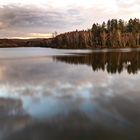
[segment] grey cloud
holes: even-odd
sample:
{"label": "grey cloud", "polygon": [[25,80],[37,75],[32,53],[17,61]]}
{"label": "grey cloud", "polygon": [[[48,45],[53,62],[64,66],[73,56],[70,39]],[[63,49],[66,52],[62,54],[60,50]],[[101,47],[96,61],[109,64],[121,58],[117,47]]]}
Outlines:
{"label": "grey cloud", "polygon": [[36,28],[40,27],[53,28],[65,28],[73,25],[78,23],[79,22],[84,21],[80,14],[80,11],[73,9],[68,10],[54,9],[50,9],[46,7],[46,9],[42,9],[37,7],[31,6],[24,6],[10,5],[7,5],[0,7],[0,26],[5,25],[5,27],[14,28],[25,28],[23,27],[30,28]]}
{"label": "grey cloud", "polygon": [[45,33],[43,34],[50,33],[56,31],[60,33],[78,29],[84,29],[91,28],[92,24],[95,22],[103,23],[102,22],[112,18],[121,18],[127,20],[130,18],[134,18],[136,15],[139,19],[138,15],[140,4],[139,0],[134,0],[131,2],[129,2],[121,0],[113,0],[116,1],[116,9],[110,9],[104,5],[91,5],[91,6],[87,8],[83,6],[70,5],[62,9],[63,8],[52,8],[54,7],[45,5],[44,8],[41,8],[40,5],[36,6],[30,5],[16,5],[18,4],[10,5],[5,5],[0,7],[0,28],[1,32],[0,37],[16,37],[14,36],[22,37],[29,37],[30,32],[31,33]]}

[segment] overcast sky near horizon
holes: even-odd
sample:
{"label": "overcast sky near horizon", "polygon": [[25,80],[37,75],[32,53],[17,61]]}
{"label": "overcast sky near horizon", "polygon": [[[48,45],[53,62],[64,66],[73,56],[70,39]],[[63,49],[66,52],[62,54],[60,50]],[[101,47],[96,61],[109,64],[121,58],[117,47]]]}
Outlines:
{"label": "overcast sky near horizon", "polygon": [[91,28],[92,24],[95,22],[103,23],[101,22],[114,18],[127,20],[130,18],[140,18],[140,0],[31,0],[33,1],[27,0],[0,0],[0,38],[4,38],[6,37],[11,38],[16,37],[20,38],[37,37],[46,37],[55,31],[59,33],[65,32],[78,29],[78,30],[83,29]]}

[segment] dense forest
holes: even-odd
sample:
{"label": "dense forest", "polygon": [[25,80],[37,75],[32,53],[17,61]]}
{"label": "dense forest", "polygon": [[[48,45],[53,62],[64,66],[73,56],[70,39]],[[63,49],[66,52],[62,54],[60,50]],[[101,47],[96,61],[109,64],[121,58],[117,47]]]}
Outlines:
{"label": "dense forest", "polygon": [[93,24],[91,29],[80,31],[75,31],[62,34],[59,35],[52,39],[52,41],[50,45],[51,47],[60,48],[113,48],[132,47],[140,47],[140,20],[135,18],[136,19],[131,19],[127,22],[124,21],[120,19],[120,20],[115,19],[109,20],[108,19],[107,23],[103,22],[101,25],[97,23],[98,24]]}

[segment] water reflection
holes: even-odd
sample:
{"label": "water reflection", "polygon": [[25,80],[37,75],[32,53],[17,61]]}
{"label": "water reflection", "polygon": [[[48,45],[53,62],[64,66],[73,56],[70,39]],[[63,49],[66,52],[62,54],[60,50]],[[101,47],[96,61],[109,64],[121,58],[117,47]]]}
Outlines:
{"label": "water reflection", "polygon": [[[79,139],[94,140],[92,139],[101,140],[101,139],[108,140],[139,140],[140,136],[139,132],[140,128],[140,112],[139,108],[140,104],[140,88],[139,84],[140,80],[139,65],[139,51],[134,51],[130,52],[106,52],[82,53],[62,55],[56,56],[55,53],[51,56],[47,57],[28,58],[0,59],[0,139],[3,140],[47,140],[45,139],[54,140],[59,139],[64,140]],[[122,67],[120,72],[118,66]],[[134,67],[133,69],[134,64],[138,64]],[[127,72],[134,73],[134,75],[129,73]],[[129,72],[128,69],[132,69]],[[92,71],[91,65],[93,69]]]}
{"label": "water reflection", "polygon": [[24,127],[30,120],[30,118],[28,114],[26,114],[26,113],[22,107],[22,103],[21,100],[17,99],[5,98],[0,98],[0,139],[3,139],[4,136],[8,134],[6,133],[10,134],[14,132],[23,128],[24,128]]}
{"label": "water reflection", "polygon": [[136,74],[140,69],[140,51],[131,51],[127,52],[119,51],[117,52],[101,52],[85,54],[80,54],[77,56],[58,56],[54,57],[54,61],[55,60],[68,63],[71,64],[84,64],[91,65],[94,72],[95,71],[101,70],[105,71],[105,70],[109,73],[121,73],[125,68],[130,75],[131,73]]}

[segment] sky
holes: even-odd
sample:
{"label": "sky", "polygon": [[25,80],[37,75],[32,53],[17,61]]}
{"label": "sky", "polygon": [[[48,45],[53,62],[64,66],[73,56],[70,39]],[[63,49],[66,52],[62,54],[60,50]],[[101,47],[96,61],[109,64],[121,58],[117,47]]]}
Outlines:
{"label": "sky", "polygon": [[131,18],[140,18],[140,0],[0,0],[0,38],[26,38],[47,37],[51,37],[52,33],[56,32],[59,34],[65,32],[72,31],[77,29],[79,30],[92,28],[91,27],[93,23],[101,23],[110,19],[114,18],[126,20],[126,21]]}

